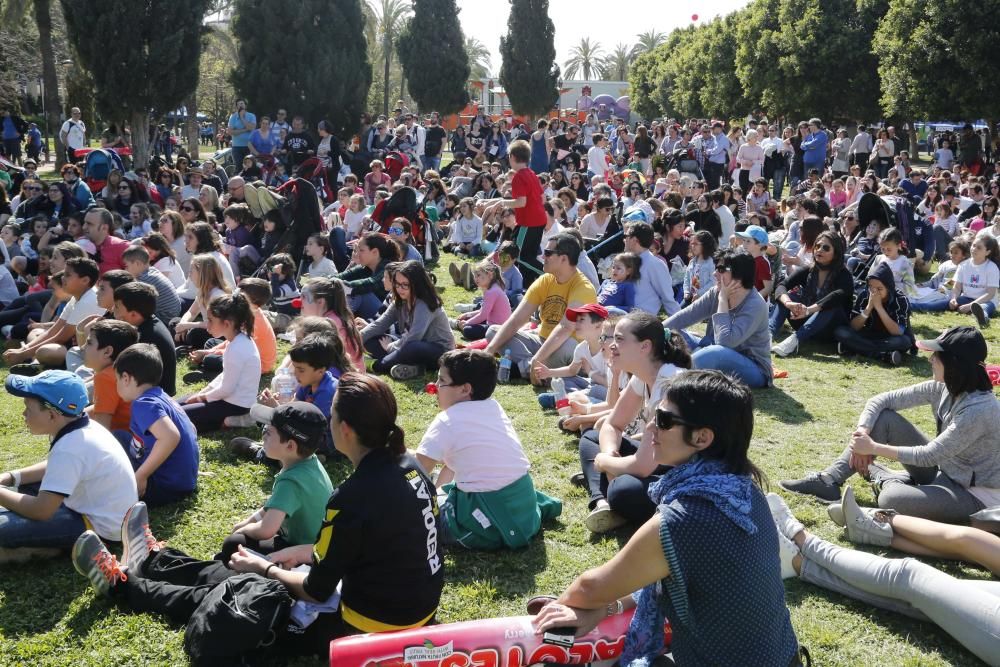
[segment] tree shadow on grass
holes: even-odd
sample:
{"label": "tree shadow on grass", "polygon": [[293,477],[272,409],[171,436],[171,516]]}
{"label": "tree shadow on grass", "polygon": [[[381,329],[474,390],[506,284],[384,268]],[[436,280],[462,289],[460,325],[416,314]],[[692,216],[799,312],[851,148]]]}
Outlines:
{"label": "tree shadow on grass", "polygon": [[785,424],[799,424],[812,421],[814,417],[805,407],[804,405],[783,390],[776,386],[769,387],[771,388],[754,391],[754,408],[768,415]]}

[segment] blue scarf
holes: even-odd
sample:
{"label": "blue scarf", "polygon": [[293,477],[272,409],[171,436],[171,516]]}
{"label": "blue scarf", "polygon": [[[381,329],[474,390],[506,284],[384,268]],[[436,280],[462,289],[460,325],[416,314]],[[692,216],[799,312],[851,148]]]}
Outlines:
{"label": "blue scarf", "polygon": [[[731,474],[720,460],[695,458],[690,461],[669,471],[649,488],[648,495],[655,505],[667,504],[681,497],[697,497],[710,502],[729,519],[748,534],[755,534],[758,529],[750,518],[753,482],[749,476]],[[663,634],[664,616],[658,603],[658,582],[647,586],[633,595],[638,604],[626,636],[621,663],[630,667],[647,667],[663,650]],[[671,572],[672,578],[683,574]]]}

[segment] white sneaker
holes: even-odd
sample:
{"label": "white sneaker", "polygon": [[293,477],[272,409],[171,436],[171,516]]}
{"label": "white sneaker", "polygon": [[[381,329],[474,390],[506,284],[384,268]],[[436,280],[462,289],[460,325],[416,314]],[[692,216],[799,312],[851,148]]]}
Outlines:
{"label": "white sneaker", "polygon": [[227,428],[247,428],[255,426],[256,422],[249,412],[244,415],[224,417],[224,426]]}
{"label": "white sneaker", "polygon": [[770,350],[779,357],[787,357],[797,352],[799,345],[799,341],[796,334],[794,333],[779,343],[774,345]]}
{"label": "white sneaker", "polygon": [[461,313],[459,314],[470,312],[476,310],[476,305],[471,303],[468,304],[464,303],[456,304],[454,308],[456,312]]}
{"label": "white sneaker", "polygon": [[626,523],[625,519],[616,513],[612,511],[607,501],[603,499],[597,502],[594,509],[589,514],[586,519],[586,527],[593,533],[605,533],[620,527]]}
{"label": "white sneaker", "polygon": [[800,554],[798,547],[789,539],[780,532],[778,533],[779,549],[779,555],[781,567],[781,575],[782,579],[794,578],[798,576],[793,564],[794,558]]}
{"label": "white sneaker", "polygon": [[865,544],[890,548],[893,535],[893,530],[890,524],[877,521],[874,517],[876,510],[858,507],[852,490],[849,486],[843,495],[842,506],[848,537],[854,544]]}
{"label": "white sneaker", "polygon": [[774,493],[767,493],[766,499],[774,521],[781,535],[790,541],[800,532],[804,530],[803,524],[796,519],[782,497]]}

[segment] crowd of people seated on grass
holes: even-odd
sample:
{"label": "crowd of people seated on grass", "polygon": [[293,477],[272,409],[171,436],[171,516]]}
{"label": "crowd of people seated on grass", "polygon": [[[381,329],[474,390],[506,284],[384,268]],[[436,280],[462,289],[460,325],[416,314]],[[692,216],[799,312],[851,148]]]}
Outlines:
{"label": "crowd of people seated on grass", "polygon": [[[8,193],[0,181],[0,319],[8,393],[24,400],[24,428],[51,443],[44,459],[0,474],[0,560],[64,556],[102,593],[123,607],[185,622],[219,601],[212,589],[240,581],[283,592],[287,623],[247,626],[273,654],[324,653],[332,638],[437,623],[447,549],[502,550],[527,546],[564,508],[532,479],[531,450],[494,394],[500,382],[539,392],[518,410],[559,410],[559,428],[578,437],[579,466],[570,480],[586,494],[586,528],[595,535],[626,527],[636,532],[608,563],[588,571],[537,612],[536,628],[575,627],[580,635],[606,617],[635,607],[622,664],[654,658],[661,650],[664,617],[674,629],[670,650],[678,664],[804,664],[808,655],[795,636],[780,579],[795,577],[875,606],[936,623],[975,655],[996,665],[1000,590],[989,582],[961,581],[913,559],[888,559],[835,546],[805,530],[753,463],[754,393],[772,390],[788,355],[859,356],[858,362],[903,365],[921,349],[930,352],[931,379],[870,397],[841,456],[824,469],[780,482],[782,490],[822,500],[853,542],[969,562],[1000,573],[1000,539],[992,533],[1000,506],[1000,410],[987,373],[986,329],[1000,299],[999,183],[982,151],[939,152],[929,173],[913,167],[894,128],[827,128],[818,117],[785,128],[764,119],[660,121],[635,125],[619,118],[510,127],[478,117],[450,138],[436,117],[402,113],[366,120],[355,141],[340,141],[323,120],[314,139],[298,116],[279,130],[240,103],[229,124],[238,175],[183,157],[112,176],[93,192],[72,162],[48,183],[32,168],[17,172]],[[147,508],[173,504],[198,493],[200,436],[223,433],[231,459],[272,469],[272,492],[224,537],[213,559],[198,559],[157,542]],[[395,393],[424,386],[428,375],[440,410],[421,435],[403,433]],[[967,313],[970,323],[918,342],[910,318],[913,311]],[[879,508],[860,508],[847,481],[857,473],[873,484]],[[898,411],[927,404],[937,431],[926,435]],[[294,209],[273,190],[290,178],[310,183]],[[468,297],[451,307],[440,296],[447,279]],[[308,234],[294,216],[313,206],[320,214]],[[326,467],[339,462],[352,471],[335,487]],[[236,432],[260,424],[260,439]]]}

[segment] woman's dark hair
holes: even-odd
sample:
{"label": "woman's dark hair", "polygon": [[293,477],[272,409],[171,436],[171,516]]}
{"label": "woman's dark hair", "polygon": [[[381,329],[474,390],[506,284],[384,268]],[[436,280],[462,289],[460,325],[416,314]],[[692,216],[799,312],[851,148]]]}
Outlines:
{"label": "woman's dark hair", "polygon": [[748,454],[754,426],[753,405],[753,394],[744,383],[717,370],[693,370],[676,376],[667,389],[666,398],[679,412],[678,417],[696,426],[684,426],[684,440],[690,445],[694,428],[709,428],[713,433],[713,442],[699,454],[703,457],[721,461],[733,475],[749,475],[760,488],[765,484],[765,476],[749,459]]}
{"label": "woman's dark hair", "polygon": [[158,232],[153,232],[142,238],[142,245],[149,250],[155,251],[158,257],[157,261],[162,258],[167,257],[176,263],[176,253],[170,244],[162,234]]}
{"label": "woman's dark hair", "polygon": [[381,261],[394,261],[398,259],[398,248],[393,244],[384,236],[376,232],[368,232],[363,234],[360,240],[369,250],[378,250]]}
{"label": "woman's dark hair", "polygon": [[282,234],[285,230],[285,222],[280,211],[277,209],[273,209],[265,213],[263,220],[273,222],[275,226],[273,233],[276,234]]}
{"label": "woman's dark hair", "polygon": [[388,448],[391,453],[398,457],[405,453],[404,431],[396,422],[398,409],[396,399],[389,385],[377,376],[355,372],[351,372],[343,374],[339,381],[332,405],[332,410],[340,421],[349,425],[356,434],[361,445],[370,450]]}
{"label": "woman's dark hair", "polygon": [[248,300],[244,295],[237,292],[213,298],[208,306],[208,310],[211,315],[222,320],[232,322],[237,332],[245,332],[248,337],[253,335],[254,316]]}
{"label": "woman's dark hair", "polygon": [[196,222],[187,226],[186,231],[190,233],[196,240],[197,244],[196,248],[191,254],[211,253],[219,249],[219,243],[217,235],[209,224],[205,222]]}
{"label": "woman's dark hair", "polygon": [[205,222],[208,219],[203,205],[197,197],[190,197],[183,200],[178,208],[182,208],[186,204],[190,204],[194,209],[196,213],[196,220]]}
{"label": "woman's dark hair", "polygon": [[963,357],[944,352],[934,352],[944,367],[943,380],[950,396],[955,398],[962,394],[977,391],[992,391],[993,387],[988,375],[983,365]]}
{"label": "woman's dark hair", "polygon": [[811,250],[818,236],[825,228],[822,219],[817,216],[808,216],[802,221],[800,231],[800,238],[802,246]]}
{"label": "woman's dark hair", "polygon": [[824,231],[817,235],[814,242],[814,246],[824,240],[828,242],[833,250],[833,257],[828,266],[829,267],[821,267],[817,264],[813,265],[820,268],[838,269],[845,266],[845,245],[842,237],[838,234],[832,231]]}
{"label": "woman's dark hair", "polygon": [[691,369],[691,358],[683,338],[678,334],[665,330],[660,319],[648,312],[639,310],[632,310],[621,319],[621,323],[627,323],[629,332],[639,341],[651,341],[652,356],[661,363],[669,363],[680,368]]}
{"label": "woman's dark hair", "polygon": [[354,320],[354,316],[349,307],[343,284],[338,278],[320,277],[311,280],[303,287],[302,292],[308,292],[313,299],[324,299],[327,311],[333,311],[340,319],[350,340],[353,344],[356,350],[363,350],[363,343]]}
{"label": "woman's dark hair", "polygon": [[[424,266],[418,260],[409,260],[401,263],[393,277],[393,283],[399,275],[404,277],[410,282],[410,295],[413,301],[423,301],[432,312],[443,305],[441,300]],[[396,294],[394,298],[398,307],[403,303]]]}
{"label": "woman's dark hair", "polygon": [[162,378],[163,368],[163,361],[158,349],[154,345],[147,343],[136,343],[123,350],[117,357],[114,363],[114,370],[117,375],[128,374],[139,385],[157,385]]}
{"label": "woman's dark hair", "polygon": [[471,400],[488,400],[493,394],[497,381],[497,363],[494,356],[483,351],[465,348],[452,350],[443,354],[439,361],[439,366],[447,370],[453,385],[469,384],[471,388]]}

